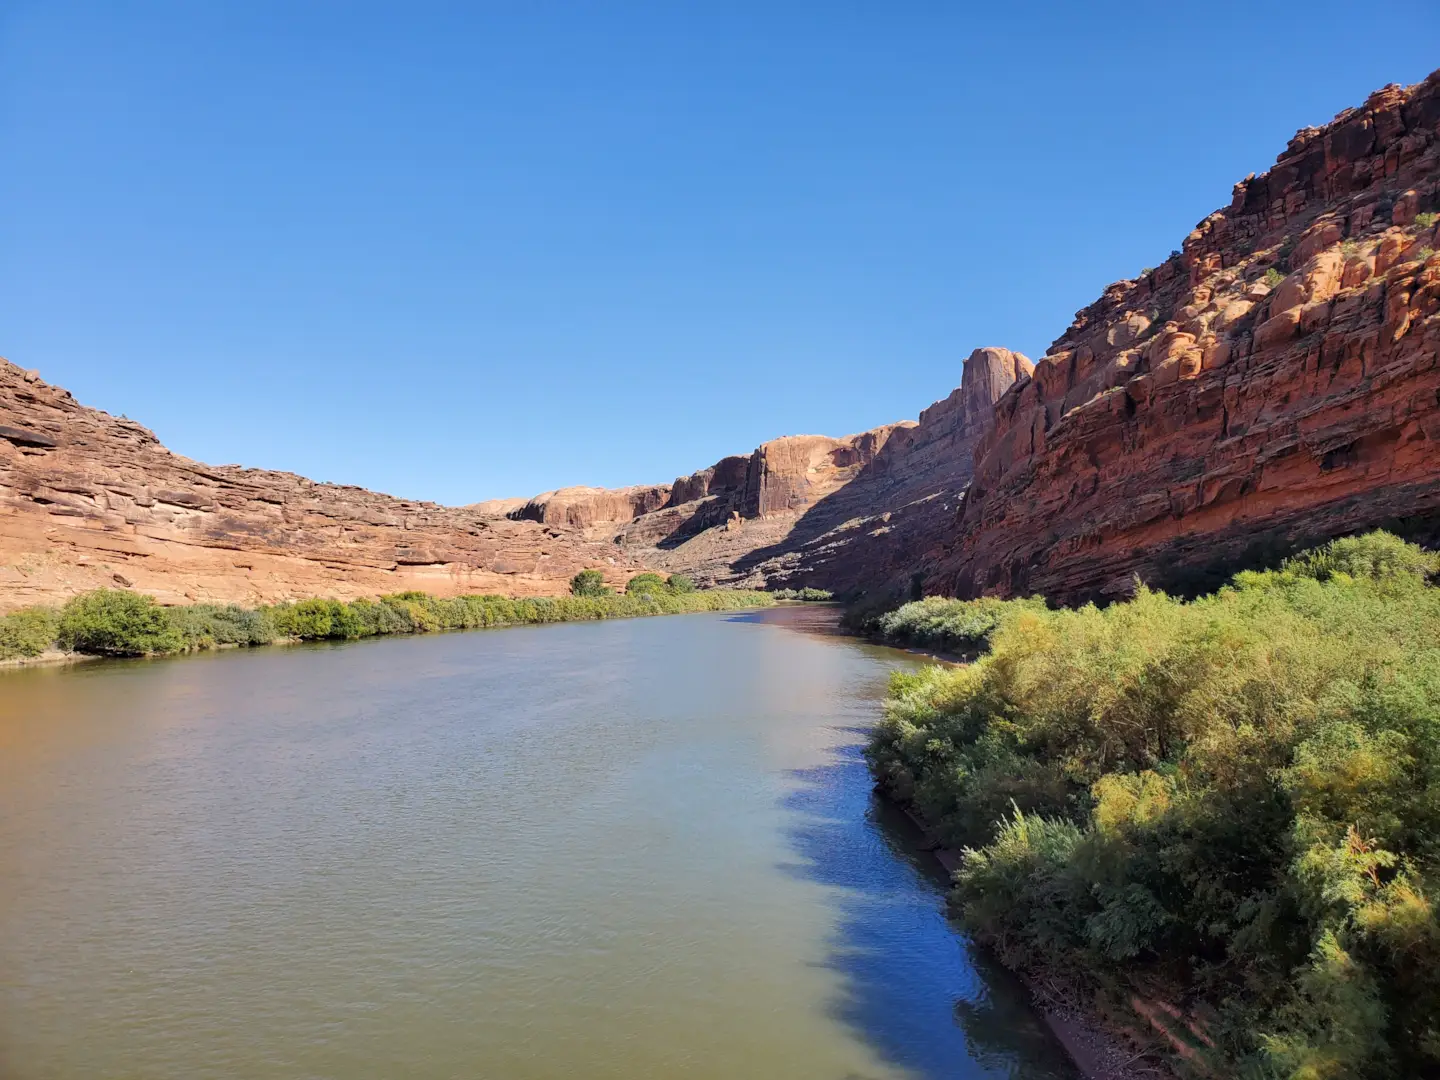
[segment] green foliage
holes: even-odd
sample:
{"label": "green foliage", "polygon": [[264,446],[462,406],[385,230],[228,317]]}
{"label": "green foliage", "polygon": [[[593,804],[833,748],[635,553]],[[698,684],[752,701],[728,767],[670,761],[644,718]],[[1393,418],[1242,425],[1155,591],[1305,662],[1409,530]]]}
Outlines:
{"label": "green foliage", "polygon": [[53,645],[57,627],[57,619],[54,610],[42,607],[29,607],[0,617],[0,660],[38,656]]}
{"label": "green foliage", "polygon": [[1033,598],[1020,601],[1003,601],[988,597],[968,601],[939,597],[932,597],[906,604],[893,611],[880,615],[868,629],[872,633],[888,641],[963,655],[971,655],[987,647],[991,636],[1003,620],[1026,610],[1046,608],[1043,599]]}
{"label": "green foliage", "polygon": [[275,640],[278,634],[266,611],[244,609],[234,605],[195,604],[190,606],[167,609],[169,620],[179,634],[185,650],[207,649],[223,646],[246,646],[267,644]]}
{"label": "green foliage", "polygon": [[1440,1075],[1440,803],[1440,593],[1436,557],[1383,532],[1335,541],[1266,572],[1243,573],[1216,594],[1187,603],[1142,589],[1127,603],[1054,612],[1031,600],[1006,605],[924,601],[888,615],[894,634],[933,634],[950,641],[989,642],[975,664],[898,675],[867,754],[880,783],[919,812],[947,844],[967,847],[954,898],[967,927],[1015,967],[1059,969],[1091,987],[1154,987],[1206,1015],[1213,1046],[1198,1047],[1212,1075],[1370,1079]]}
{"label": "green foliage", "polygon": [[625,590],[627,594],[638,594],[646,592],[656,592],[666,588],[665,580],[660,574],[645,572],[631,578],[627,581]]}
{"label": "green foliage", "polygon": [[695,591],[695,585],[691,578],[684,575],[672,574],[666,580],[666,587],[674,594],[687,594]]}
{"label": "green foliage", "polygon": [[1431,246],[1427,245],[1421,248],[1418,253],[1418,259],[1423,262],[1427,261],[1435,255],[1435,248]]}
{"label": "green foliage", "polygon": [[825,602],[833,600],[833,593],[829,591],[811,587],[805,587],[800,589],[784,588],[772,591],[770,595],[776,599],[785,600],[797,600],[815,602]]}
{"label": "green foliage", "polygon": [[1261,280],[1264,284],[1273,289],[1277,286],[1284,280],[1286,276],[1279,268],[1273,266],[1266,270]]}
{"label": "green foliage", "polygon": [[236,605],[199,604],[165,609],[145,594],[103,589],[74,598],[62,609],[28,608],[0,618],[0,660],[38,655],[53,644],[68,651],[106,655],[144,655],[266,644],[282,640],[352,640],[371,636],[751,608],[772,605],[773,599],[763,592],[740,590],[695,591],[686,578],[679,589],[651,574],[654,582],[620,597],[607,589],[598,595],[509,599],[495,594],[440,598],[414,591],[346,602],[316,598],[246,610]]}
{"label": "green foliage", "polygon": [[135,656],[180,651],[183,641],[164,608],[159,606],[152,597],[123,590],[100,589],[71,599],[60,611],[56,635],[57,642],[62,649],[83,653],[118,656]]}
{"label": "green foliage", "polygon": [[1416,215],[1415,224],[1424,230],[1433,227],[1440,219],[1440,215],[1435,212],[1425,212]]}
{"label": "green foliage", "polygon": [[571,580],[570,587],[572,595],[579,597],[596,596],[604,595],[606,590],[602,571],[593,569],[586,569],[578,572]]}

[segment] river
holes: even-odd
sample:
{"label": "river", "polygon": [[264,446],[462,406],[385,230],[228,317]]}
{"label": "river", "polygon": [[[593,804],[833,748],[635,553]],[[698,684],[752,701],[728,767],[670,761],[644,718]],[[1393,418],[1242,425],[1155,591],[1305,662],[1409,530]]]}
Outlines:
{"label": "river", "polygon": [[755,613],[681,616],[373,640],[0,672],[0,1079],[313,1080],[492,1078],[496,1080],[827,1080],[1074,1076],[1066,1060],[1009,979],[977,957],[944,917],[943,881],[906,821],[873,797],[859,748],[880,707],[888,672],[915,659],[828,633],[829,609],[787,607]]}

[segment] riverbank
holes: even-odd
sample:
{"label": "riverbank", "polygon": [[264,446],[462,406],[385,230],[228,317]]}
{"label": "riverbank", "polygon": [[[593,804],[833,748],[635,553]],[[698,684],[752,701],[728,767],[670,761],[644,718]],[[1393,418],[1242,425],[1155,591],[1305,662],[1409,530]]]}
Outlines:
{"label": "riverbank", "polygon": [[0,666],[67,662],[84,657],[162,656],[204,650],[322,640],[351,640],[376,636],[749,609],[773,606],[775,599],[764,592],[745,590],[692,591],[656,586],[623,594],[514,599],[497,596],[439,598],[416,591],[348,602],[317,598],[252,608],[203,604],[164,608],[150,596],[123,590],[102,589],[79,595],[61,607],[32,607],[0,617]]}
{"label": "riverbank", "polygon": [[914,810],[952,863],[955,911],[970,934],[1040,991],[1159,1047],[1168,1064],[1211,1075],[1261,1074],[1416,1078],[1433,1074],[1440,1044],[1431,1034],[1440,1011],[1440,932],[1430,898],[1440,887],[1434,853],[1440,846],[1440,745],[1434,723],[1440,705],[1440,558],[1386,533],[1336,541],[1267,571],[1240,573],[1218,593],[1186,602],[1146,590],[1104,609],[1048,610],[1042,602],[928,600],[892,612],[879,635],[899,645],[936,644],[980,653],[973,664],[897,675],[867,755],[881,790]]}
{"label": "riverbank", "polygon": [[[1085,1007],[1052,980],[1006,966],[1025,988],[1035,1009],[1085,1080],[1173,1080],[1174,1073],[1160,1064],[1157,1054],[1158,1045],[1138,1045],[1134,1031],[1116,1031],[1097,1010]],[[952,881],[962,867],[964,854],[961,849],[945,846],[913,805],[898,801],[883,788],[877,786],[877,793],[904,813],[926,839],[926,847]]]}

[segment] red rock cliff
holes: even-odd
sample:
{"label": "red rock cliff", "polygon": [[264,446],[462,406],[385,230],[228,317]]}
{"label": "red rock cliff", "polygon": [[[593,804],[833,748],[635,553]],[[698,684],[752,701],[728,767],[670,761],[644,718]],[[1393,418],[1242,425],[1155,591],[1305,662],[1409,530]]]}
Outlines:
{"label": "red rock cliff", "polygon": [[1170,259],[1138,279],[1113,284],[997,403],[995,424],[976,452],[975,481],[944,542],[926,558],[926,591],[962,594],[1039,592],[1064,601],[1128,594],[1134,577],[1181,590],[1212,585],[1235,567],[1350,531],[1397,523],[1431,537],[1440,503],[1440,259],[1434,212],[1440,208],[1440,82],[1439,71],[1415,87],[1386,87],[1324,127],[1301,130],[1268,173],[1238,183],[1230,206],[1205,218]]}
{"label": "red rock cliff", "polygon": [[317,595],[351,598],[416,588],[444,595],[473,592],[531,595],[563,592],[572,573],[584,567],[602,567],[614,584],[622,582],[639,566],[615,546],[588,541],[576,531],[395,498],[353,487],[316,483],[292,474],[228,466],[210,467],[171,453],[141,425],[80,405],[71,395],[0,359],[0,611],[101,587],[133,587],[171,603],[210,601],[252,603]]}

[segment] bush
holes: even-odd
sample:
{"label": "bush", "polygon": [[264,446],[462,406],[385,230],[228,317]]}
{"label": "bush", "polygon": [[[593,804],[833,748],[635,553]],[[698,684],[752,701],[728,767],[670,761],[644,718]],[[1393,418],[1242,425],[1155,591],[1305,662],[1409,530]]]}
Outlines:
{"label": "bush", "polygon": [[1425,212],[1416,215],[1415,224],[1424,230],[1433,227],[1440,218],[1440,215],[1435,212]]}
{"label": "bush", "polygon": [[797,600],[817,602],[829,601],[833,599],[833,593],[829,591],[811,587],[805,587],[800,589],[784,588],[772,591],[771,595],[777,599],[788,600]]}
{"label": "bush", "polygon": [[659,574],[646,572],[632,577],[626,584],[625,593],[630,594],[638,594],[646,592],[654,592],[664,590],[666,586],[665,580]]}
{"label": "bush", "polygon": [[579,597],[590,597],[603,595],[607,592],[602,571],[593,569],[586,569],[578,572],[571,580],[570,587],[572,595]]}
{"label": "bush", "polygon": [[966,849],[954,897],[967,928],[1016,967],[1062,971],[1080,985],[1164,995],[1206,1018],[1211,1043],[1196,1048],[1211,1075],[1383,1078],[1440,1075],[1440,918],[1431,898],[1440,895],[1440,589],[1430,584],[1436,557],[1383,532],[1335,541],[1270,571],[1240,574],[1216,594],[1185,603],[1142,588],[1130,602],[1055,612],[1034,601],[909,604],[892,615],[897,630],[989,644],[976,663],[898,676],[867,753],[880,784],[919,811],[942,840]]}
{"label": "bush", "polygon": [[60,612],[45,608],[25,609],[0,618],[0,659],[38,655],[54,642],[69,650],[106,655],[143,655],[270,643],[280,639],[345,640],[384,635],[708,611],[724,611],[771,605],[774,601],[765,593],[742,590],[687,591],[651,581],[637,591],[618,596],[608,589],[593,595],[510,599],[495,594],[442,598],[415,591],[347,602],[318,598],[248,609],[232,605],[199,604],[165,609],[143,594],[104,589],[73,598]]}
{"label": "bush", "polygon": [[247,610],[234,605],[195,604],[190,606],[171,608],[167,612],[170,621],[180,636],[183,648],[189,650],[212,648],[224,645],[246,646],[268,644],[276,639],[277,633],[267,613],[262,610]]}
{"label": "bush", "polygon": [[0,617],[0,660],[38,656],[53,645],[57,629],[57,621],[54,611],[43,607],[29,607]]}
{"label": "bush", "polygon": [[61,610],[58,622],[57,641],[61,648],[71,651],[100,655],[135,656],[179,651],[183,646],[183,640],[164,609],[151,596],[120,590],[101,589],[71,599]]}
{"label": "bush", "polygon": [[683,575],[673,574],[666,579],[666,587],[674,594],[687,594],[695,591],[695,586],[691,578]]}
{"label": "bush", "polygon": [[895,610],[876,617],[867,629],[878,637],[891,642],[919,646],[962,655],[972,655],[988,647],[992,635],[1005,619],[1028,610],[1045,610],[1044,600],[1038,598],[1016,601],[1002,601],[991,597],[967,601],[940,597],[932,597],[906,604]]}
{"label": "bush", "polygon": [[1273,289],[1285,280],[1286,275],[1278,268],[1271,266],[1265,273],[1262,278],[1263,283]]}

